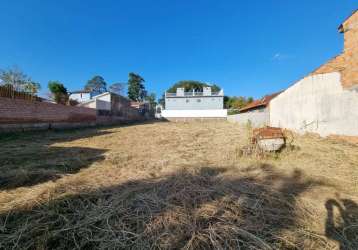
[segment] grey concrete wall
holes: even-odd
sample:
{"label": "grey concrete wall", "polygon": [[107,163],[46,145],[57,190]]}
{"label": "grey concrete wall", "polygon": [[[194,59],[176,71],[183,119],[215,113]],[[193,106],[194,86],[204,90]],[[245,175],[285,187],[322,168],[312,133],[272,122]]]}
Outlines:
{"label": "grey concrete wall", "polygon": [[269,125],[270,120],[268,108],[264,108],[266,109],[262,109],[262,112],[256,111],[252,112],[248,112],[235,115],[229,115],[227,119],[229,122],[233,122],[245,125],[250,122],[253,127],[262,127],[268,125]]}
{"label": "grey concrete wall", "polygon": [[58,130],[60,130],[86,128],[98,126],[117,125],[124,124],[128,124],[138,122],[145,122],[146,120],[144,117],[140,119],[131,119],[123,117],[101,117],[95,122],[65,122],[43,123],[39,123],[17,124],[0,124],[0,133],[12,133],[32,131]]}
{"label": "grey concrete wall", "polygon": [[289,88],[270,102],[270,125],[291,129],[301,133],[308,132],[313,132],[325,136],[332,134],[354,136],[358,136],[358,90],[343,90],[341,82],[341,74],[336,72],[306,77]]}
{"label": "grey concrete wall", "polygon": [[3,133],[23,132],[32,131],[43,131],[52,129],[55,130],[61,130],[79,128],[92,127],[97,125],[97,123],[95,122],[54,122],[52,123],[35,123],[13,124],[0,124],[0,134]]}
{"label": "grey concrete wall", "polygon": [[165,100],[165,109],[168,110],[202,110],[219,109],[223,109],[223,97],[213,96],[203,96],[199,97],[167,97]]}

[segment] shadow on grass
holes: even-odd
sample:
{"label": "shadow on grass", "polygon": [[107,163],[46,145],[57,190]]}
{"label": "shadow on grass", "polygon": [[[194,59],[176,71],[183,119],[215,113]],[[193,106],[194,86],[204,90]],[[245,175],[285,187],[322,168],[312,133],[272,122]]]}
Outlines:
{"label": "shadow on grass", "polygon": [[62,177],[65,174],[72,174],[77,172],[81,169],[89,166],[94,162],[99,161],[104,159],[103,155],[107,150],[82,147],[60,147],[52,146],[53,144],[71,141],[86,138],[90,138],[109,135],[113,132],[106,130],[111,128],[146,125],[161,122],[156,120],[149,120],[140,122],[117,125],[113,125],[99,128],[90,128],[74,129],[58,131],[45,131],[7,134],[0,134],[0,190],[31,186],[51,180],[55,180]]}
{"label": "shadow on grass", "polygon": [[327,210],[326,229],[326,236],[331,239],[339,243],[341,250],[353,250],[358,249],[358,204],[351,200],[347,199],[342,199],[338,198],[337,200],[333,199],[328,200],[325,205]]}
{"label": "shadow on grass", "polygon": [[[13,248],[64,249],[74,248],[83,249],[254,249],[303,249],[309,238],[306,234],[300,233],[303,229],[298,221],[309,217],[306,210],[297,201],[300,195],[310,189],[326,184],[306,176],[298,169],[289,175],[281,173],[270,165],[259,165],[240,171],[227,173],[228,169],[218,168],[199,167],[186,168],[167,176],[130,181],[120,185],[80,194],[66,196],[28,210],[13,211],[0,215],[0,248]],[[313,238],[309,245],[314,249],[321,246],[322,240],[315,242]],[[286,233],[291,231],[292,235]]]}
{"label": "shadow on grass", "polygon": [[90,166],[93,162],[103,160],[106,150],[100,149],[81,147],[63,147],[53,146],[53,144],[86,138],[111,134],[107,131],[100,131],[96,129],[85,129],[81,130],[55,131],[3,135],[0,150],[0,190],[31,186],[51,180],[55,180],[66,174],[72,174],[77,172],[81,169]]}

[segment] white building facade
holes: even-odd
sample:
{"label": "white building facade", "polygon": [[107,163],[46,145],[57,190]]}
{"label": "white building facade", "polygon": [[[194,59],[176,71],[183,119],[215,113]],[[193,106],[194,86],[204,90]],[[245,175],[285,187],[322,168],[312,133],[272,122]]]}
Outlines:
{"label": "white building facade", "polygon": [[161,111],[161,117],[171,119],[182,118],[227,118],[227,111],[224,107],[224,94],[223,90],[216,92],[212,92],[211,87],[204,87],[202,92],[191,91],[189,92],[185,92],[184,88],[178,88],[176,93],[165,93],[165,109]]}

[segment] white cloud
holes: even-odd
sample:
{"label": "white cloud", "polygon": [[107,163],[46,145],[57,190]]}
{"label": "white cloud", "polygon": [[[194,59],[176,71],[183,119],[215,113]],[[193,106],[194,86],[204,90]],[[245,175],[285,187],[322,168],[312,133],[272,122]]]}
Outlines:
{"label": "white cloud", "polygon": [[280,61],[285,60],[289,58],[289,55],[281,53],[277,52],[279,53],[274,54],[272,58],[272,61]]}

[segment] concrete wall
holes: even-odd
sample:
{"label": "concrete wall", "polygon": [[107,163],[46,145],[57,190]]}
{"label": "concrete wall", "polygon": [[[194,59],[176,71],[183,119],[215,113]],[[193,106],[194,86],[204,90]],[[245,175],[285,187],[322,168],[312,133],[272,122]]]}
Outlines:
{"label": "concrete wall", "polygon": [[253,127],[262,127],[270,124],[270,119],[269,112],[268,108],[262,108],[264,109],[254,111],[252,112],[248,112],[235,115],[231,115],[226,119],[230,122],[234,122],[246,125],[249,121]]}
{"label": "concrete wall", "polygon": [[167,110],[162,110],[161,114],[163,118],[226,118],[227,116],[227,111],[226,109],[208,110],[169,110],[165,109]]}
{"label": "concrete wall", "polygon": [[310,76],[303,79],[282,93],[270,102],[270,125],[291,129],[301,133],[306,132],[311,132],[318,133],[322,136],[326,136],[332,134],[354,136],[358,136],[358,90],[344,90],[342,86],[340,73],[330,73]]}
{"label": "concrete wall", "polygon": [[166,110],[211,110],[209,109],[216,110],[222,110],[224,105],[222,96],[202,96],[200,97],[167,97],[165,100],[165,106]]}

